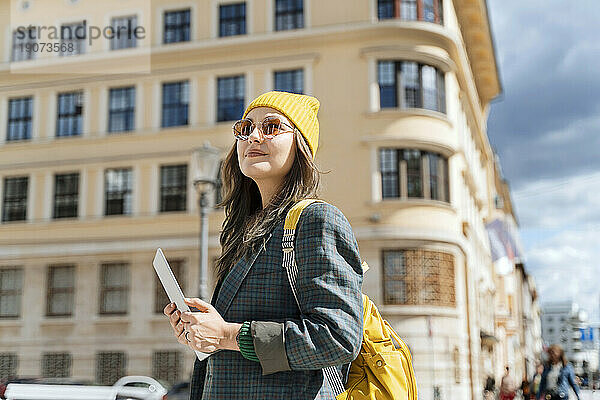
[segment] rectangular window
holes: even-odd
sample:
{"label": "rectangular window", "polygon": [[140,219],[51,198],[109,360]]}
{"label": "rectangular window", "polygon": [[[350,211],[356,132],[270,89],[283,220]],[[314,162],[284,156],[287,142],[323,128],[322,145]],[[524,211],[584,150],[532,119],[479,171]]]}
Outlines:
{"label": "rectangular window", "polygon": [[217,87],[217,122],[238,120],[243,115],[244,109],[245,79],[243,75],[227,77],[218,78]]}
{"label": "rectangular window", "polygon": [[445,113],[445,85],[443,72],[432,66],[421,64],[411,61],[386,61],[378,61],[378,77],[380,109],[391,108],[422,108]]}
{"label": "rectangular window", "polygon": [[2,216],[2,222],[17,221],[22,221],[26,220],[27,216],[28,183],[28,177],[13,177],[13,178],[4,178],[4,194]]}
{"label": "rectangular window", "polygon": [[401,5],[400,15],[401,19],[406,20],[417,20],[418,16],[417,0],[402,0]]}
{"label": "rectangular window", "polygon": [[161,167],[160,197],[160,212],[175,211],[186,211],[187,195],[187,164],[182,165],[164,166]]}
{"label": "rectangular window", "polygon": [[446,159],[439,155],[434,153],[428,153],[429,163],[429,178],[431,199],[449,202],[448,168],[447,161]]}
{"label": "rectangular window", "polygon": [[70,316],[73,315],[75,283],[75,267],[71,265],[62,265],[58,266],[51,266],[48,268],[47,289],[47,316]]}
{"label": "rectangular window", "polygon": [[18,366],[18,357],[16,353],[8,352],[0,353],[0,380],[4,381],[10,378],[17,376]]}
{"label": "rectangular window", "polygon": [[12,267],[10,268],[4,268],[0,269],[0,318],[18,318],[20,315],[23,280],[23,269],[20,267]]}
{"label": "rectangular window", "polygon": [[129,167],[125,169],[109,169],[105,171],[105,215],[127,215],[132,213],[132,171]]}
{"label": "rectangular window", "polygon": [[72,362],[72,356],[70,353],[62,352],[54,352],[50,353],[44,353],[42,356],[42,364],[41,369],[43,378],[65,378],[71,376]]}
{"label": "rectangular window", "polygon": [[[164,307],[170,302],[168,297],[157,275],[155,273],[155,298],[155,313],[159,314],[163,313]],[[179,283],[183,292],[186,292],[184,287],[185,281],[183,272],[184,268],[184,260],[168,260],[168,262],[174,275],[176,279]]]}
{"label": "rectangular window", "polygon": [[162,127],[168,127],[186,125],[188,124],[189,89],[189,81],[180,81],[182,82],[163,83],[162,90]]}
{"label": "rectangular window", "polygon": [[173,43],[190,41],[190,9],[184,9],[186,10],[168,11],[164,12],[164,24],[163,43],[167,44],[169,43]]}
{"label": "rectangular window", "polygon": [[29,96],[30,97],[15,98],[9,99],[8,110],[7,141],[28,140],[31,138],[32,119],[33,109],[33,97]]}
{"label": "rectangular window", "polygon": [[219,6],[219,36],[222,37],[240,35],[246,34],[246,6],[245,2],[240,2],[242,3],[228,4]]}
{"label": "rectangular window", "polygon": [[62,93],[58,95],[58,109],[56,135],[57,137],[72,136],[76,136],[82,134],[83,120],[83,91],[78,91],[76,92]]}
{"label": "rectangular window", "polygon": [[85,53],[87,26],[85,21],[76,23],[62,25],[60,31],[61,44],[59,56],[71,56]]}
{"label": "rectangular window", "polygon": [[125,352],[98,352],[96,360],[96,383],[100,385],[112,386],[117,380],[126,375],[126,363],[127,361]]}
{"label": "rectangular window", "polygon": [[419,65],[415,62],[402,62],[401,65],[402,83],[401,88],[404,93],[403,100],[404,98],[404,108],[421,108],[420,82],[419,71]]}
{"label": "rectangular window", "polygon": [[454,255],[437,251],[421,249],[403,249],[401,250],[386,250],[382,251],[384,271],[383,277],[384,299],[385,304],[402,305],[427,305],[455,307]]}
{"label": "rectangular window", "polygon": [[129,284],[129,266],[124,263],[109,263],[101,265],[101,271],[100,314],[126,314],[128,310]]}
{"label": "rectangular window", "polygon": [[27,29],[18,29],[13,31],[12,42],[12,48],[11,61],[15,62],[18,61],[30,60],[35,58],[34,46],[37,42],[37,31],[34,27]]}
{"label": "rectangular window", "polygon": [[398,91],[397,82],[396,63],[392,61],[378,61],[378,77],[380,100],[380,108],[393,108],[398,107]]}
{"label": "rectangular window", "polygon": [[407,294],[406,291],[406,267],[404,253],[401,251],[383,251],[384,279],[384,298],[385,304],[402,304],[406,303]]}
{"label": "rectangular window", "polygon": [[442,0],[378,0],[377,5],[378,19],[382,20],[387,19],[399,18],[403,20],[412,21],[416,20],[443,24],[443,13]]}
{"label": "rectangular window", "polygon": [[152,359],[152,375],[154,378],[168,382],[172,384],[181,380],[182,370],[182,360],[181,352],[177,351],[154,351]]}
{"label": "rectangular window", "polygon": [[295,70],[277,71],[274,74],[274,89],[278,91],[282,91],[300,94],[303,94],[304,80],[304,73],[303,69],[293,69]]}
{"label": "rectangular window", "polygon": [[397,154],[398,153],[396,149],[380,149],[380,168],[382,183],[382,198],[396,198],[400,197],[399,171],[398,168],[399,166]]}
{"label": "rectangular window", "polygon": [[436,12],[435,7],[434,0],[423,0],[423,20],[429,22],[436,22]]}
{"label": "rectangular window", "polygon": [[381,148],[379,152],[379,170],[381,177],[382,199],[391,198],[422,198],[449,202],[448,159],[441,154],[413,149]]}
{"label": "rectangular window", "polygon": [[276,31],[290,30],[295,29],[300,29],[304,27],[304,13],[303,0],[275,0],[275,27]]}
{"label": "rectangular window", "polygon": [[130,131],[134,129],[135,121],[135,87],[131,86],[132,87],[111,88],[109,92],[109,114],[108,131],[113,132]]}
{"label": "rectangular window", "polygon": [[111,25],[113,31],[113,35],[111,41],[111,50],[115,50],[136,47],[136,35],[134,31],[137,27],[137,16],[128,16],[126,17],[120,17],[112,18]]}
{"label": "rectangular window", "polygon": [[78,200],[79,178],[79,173],[71,173],[69,174],[59,174],[55,175],[55,185],[54,208],[53,218],[70,218],[78,216]]}
{"label": "rectangular window", "polygon": [[378,4],[377,8],[378,14],[378,19],[382,20],[383,19],[388,19],[395,18],[395,13],[396,9],[394,4],[396,0],[378,0]]}
{"label": "rectangular window", "polygon": [[422,167],[421,152],[418,150],[403,150],[402,158],[406,163],[407,187],[407,197],[423,198],[423,180]]}

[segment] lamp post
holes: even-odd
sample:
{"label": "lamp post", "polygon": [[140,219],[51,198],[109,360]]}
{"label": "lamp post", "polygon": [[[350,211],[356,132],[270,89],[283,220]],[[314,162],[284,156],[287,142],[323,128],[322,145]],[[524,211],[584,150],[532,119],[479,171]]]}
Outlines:
{"label": "lamp post", "polygon": [[214,188],[217,184],[220,152],[217,148],[211,146],[209,142],[205,142],[203,146],[194,150],[192,157],[192,163],[193,183],[198,195],[198,201],[200,213],[200,233],[199,238],[200,242],[199,251],[200,266],[199,271],[199,297],[208,303],[209,299],[207,279],[208,275],[208,205],[209,207],[208,195]]}

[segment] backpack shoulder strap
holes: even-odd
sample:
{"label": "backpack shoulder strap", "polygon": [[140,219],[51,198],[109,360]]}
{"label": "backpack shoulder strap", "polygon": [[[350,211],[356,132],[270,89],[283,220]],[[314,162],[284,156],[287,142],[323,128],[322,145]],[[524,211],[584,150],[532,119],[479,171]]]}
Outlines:
{"label": "backpack shoulder strap", "polygon": [[[315,202],[327,203],[318,199],[304,199],[295,204],[287,213],[284,225],[284,234],[282,240],[283,258],[282,265],[285,270],[297,305],[301,313],[303,312],[298,299],[296,282],[298,273],[298,269],[295,261],[294,242],[295,234],[297,225],[303,210],[309,205]],[[344,392],[345,390],[340,374],[334,366],[330,366],[323,369],[324,374],[336,396]]]}

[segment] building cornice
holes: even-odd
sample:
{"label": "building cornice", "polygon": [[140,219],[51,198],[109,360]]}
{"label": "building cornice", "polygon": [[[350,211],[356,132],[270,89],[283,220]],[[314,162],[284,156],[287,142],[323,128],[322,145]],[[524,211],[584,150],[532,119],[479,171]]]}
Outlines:
{"label": "building cornice", "polygon": [[455,9],[463,37],[464,42],[469,58],[481,103],[485,105],[501,93],[502,89],[496,59],[495,48],[490,26],[490,22],[486,0],[455,0]]}

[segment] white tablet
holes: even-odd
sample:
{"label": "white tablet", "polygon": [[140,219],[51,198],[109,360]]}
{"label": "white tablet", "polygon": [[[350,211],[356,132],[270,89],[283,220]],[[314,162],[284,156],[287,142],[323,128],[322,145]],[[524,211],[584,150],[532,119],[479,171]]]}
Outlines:
{"label": "white tablet", "polygon": [[[179,311],[183,312],[190,311],[188,306],[184,300],[184,296],[178,283],[161,249],[158,247],[153,262],[153,266],[167,294],[170,301],[175,303]],[[204,353],[196,350],[195,352],[199,360],[203,360],[213,353]]]}

